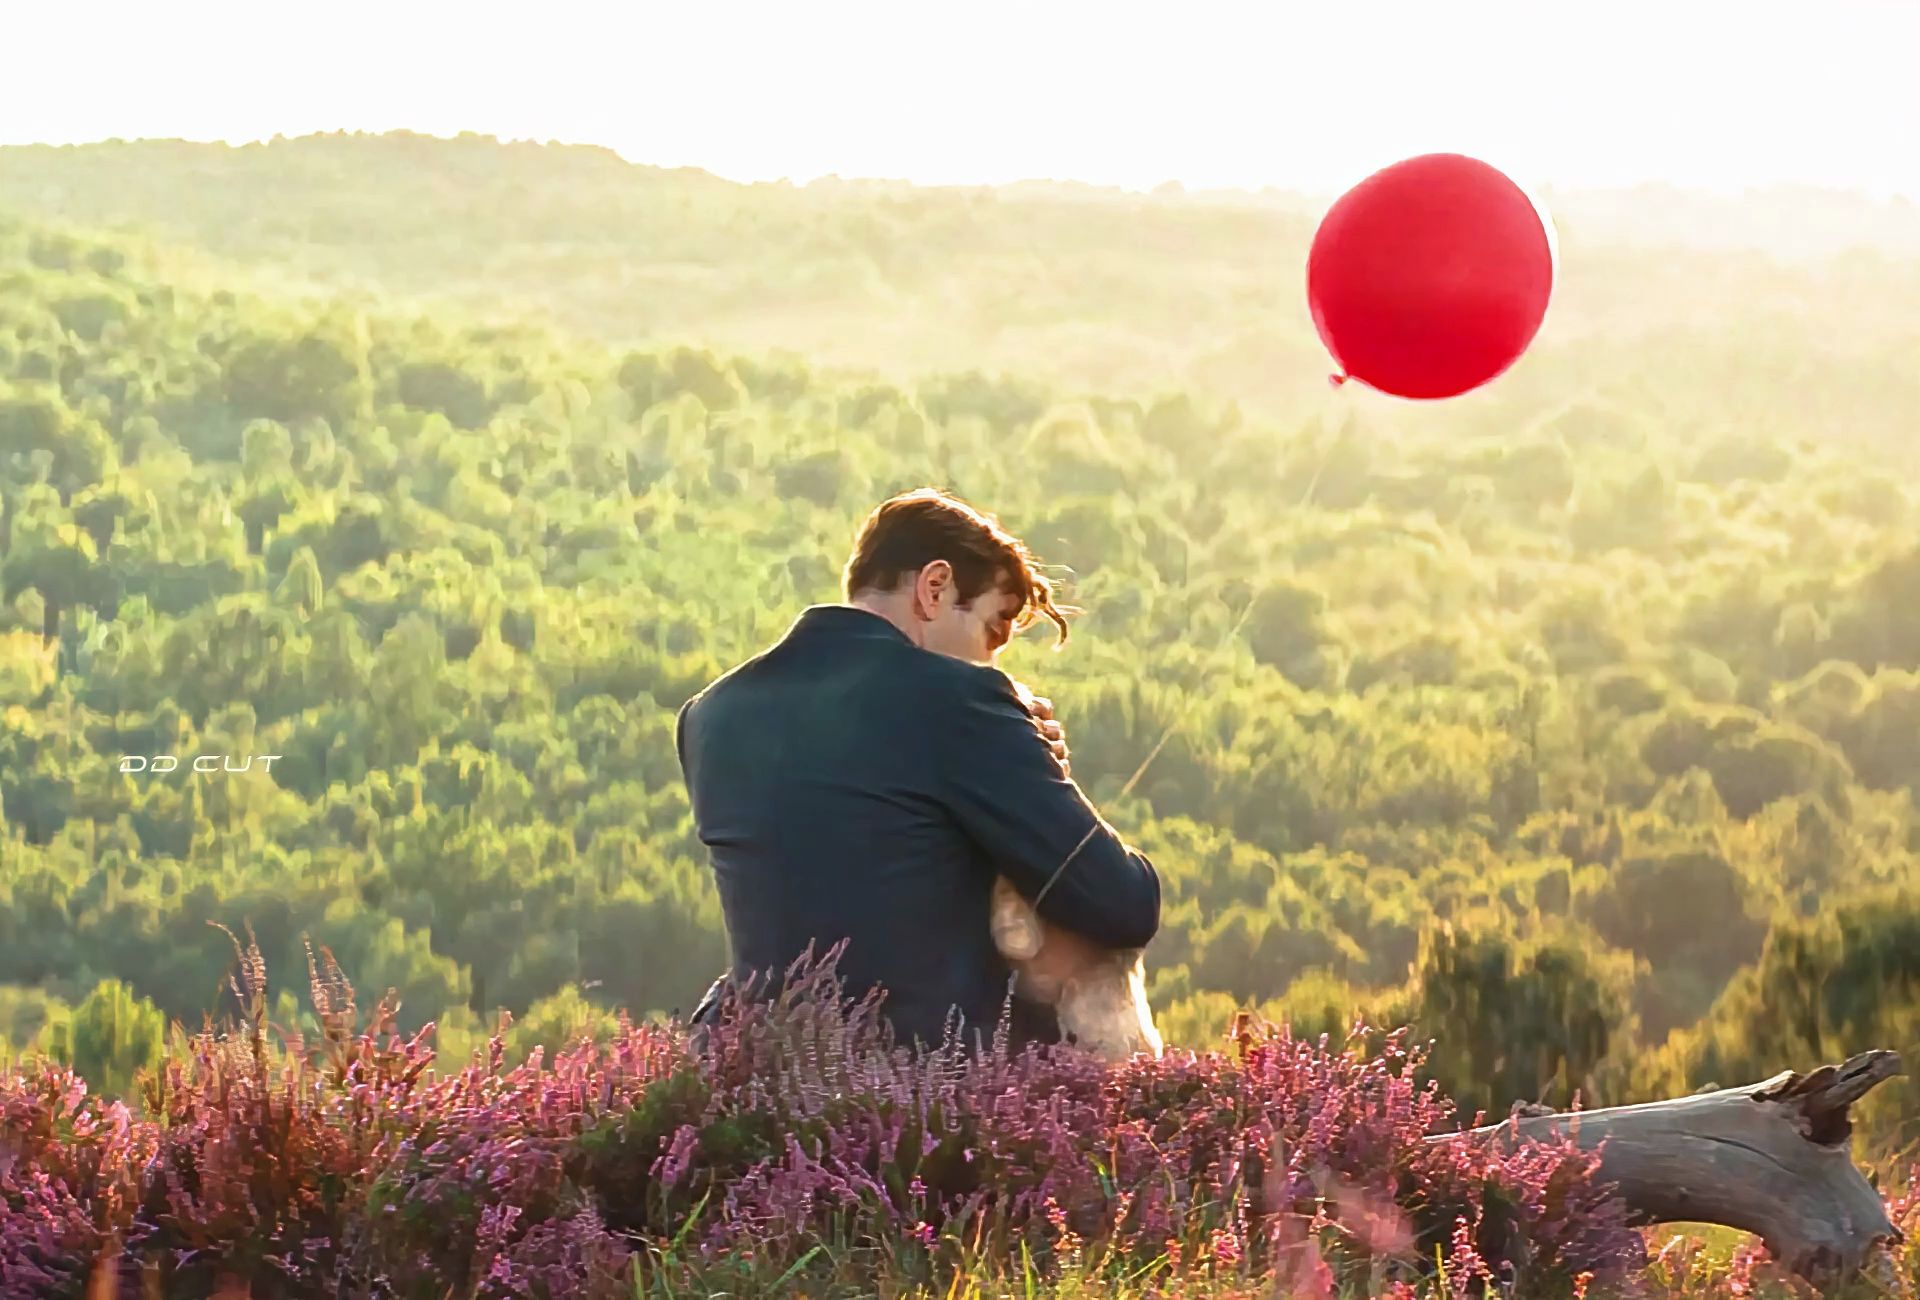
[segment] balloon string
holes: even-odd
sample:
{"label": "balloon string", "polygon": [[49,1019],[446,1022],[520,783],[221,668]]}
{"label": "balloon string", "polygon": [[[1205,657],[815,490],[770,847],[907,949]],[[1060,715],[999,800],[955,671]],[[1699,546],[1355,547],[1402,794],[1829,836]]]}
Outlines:
{"label": "balloon string", "polygon": [[[1177,730],[1192,715],[1185,711],[1177,711],[1160,738],[1115,797],[1116,804],[1129,796]],[[1057,868],[1033,899],[1035,911],[1066,868],[1097,832],[1107,825],[1096,815],[1094,823]],[[1221,643],[1221,652],[1230,648],[1246,624],[1258,600],[1259,592],[1254,592],[1242,612]]]}

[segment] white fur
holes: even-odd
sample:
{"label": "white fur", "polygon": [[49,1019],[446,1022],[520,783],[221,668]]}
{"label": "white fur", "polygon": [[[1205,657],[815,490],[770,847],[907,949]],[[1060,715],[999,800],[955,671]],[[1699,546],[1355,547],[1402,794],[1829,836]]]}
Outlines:
{"label": "white fur", "polygon": [[[992,933],[998,950],[1013,964],[1022,996],[1054,1006],[1064,1037],[1110,1062],[1119,1062],[1141,1052],[1161,1057],[1163,1044],[1145,994],[1144,949],[1087,949],[1060,935],[1004,877],[996,879],[992,903]],[[1076,952],[1069,961],[1038,962],[1048,943],[1069,945]]]}

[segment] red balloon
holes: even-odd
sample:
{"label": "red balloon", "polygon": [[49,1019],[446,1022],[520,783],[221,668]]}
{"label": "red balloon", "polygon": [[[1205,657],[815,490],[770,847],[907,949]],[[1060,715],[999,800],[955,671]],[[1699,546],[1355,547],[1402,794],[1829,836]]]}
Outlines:
{"label": "red balloon", "polygon": [[1343,195],[1324,216],[1311,247],[1307,277],[1308,299],[1320,337],[1345,374],[1392,395],[1417,399],[1446,398],[1481,386],[1507,370],[1529,346],[1544,319],[1555,275],[1551,229],[1525,190],[1487,163],[1457,154],[1429,154],[1409,159],[1379,171]]}

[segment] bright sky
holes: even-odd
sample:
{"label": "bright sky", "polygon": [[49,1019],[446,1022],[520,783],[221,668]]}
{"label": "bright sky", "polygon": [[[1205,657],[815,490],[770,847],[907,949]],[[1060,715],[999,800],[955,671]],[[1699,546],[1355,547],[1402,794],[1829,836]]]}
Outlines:
{"label": "bright sky", "polygon": [[1660,180],[1726,191],[1784,181],[1920,197],[1920,0],[1327,0],[1250,3],[1006,0],[721,3],[716,0],[541,0],[537,3],[190,3],[11,4],[0,27],[0,144],[154,137],[241,141],[329,130],[409,130],[606,144],[634,162],[698,166],[736,180],[882,175],[938,185],[1053,177],[1147,189],[1159,183],[1336,191],[1387,162],[1435,148],[1477,154],[1533,186],[1618,186]]}

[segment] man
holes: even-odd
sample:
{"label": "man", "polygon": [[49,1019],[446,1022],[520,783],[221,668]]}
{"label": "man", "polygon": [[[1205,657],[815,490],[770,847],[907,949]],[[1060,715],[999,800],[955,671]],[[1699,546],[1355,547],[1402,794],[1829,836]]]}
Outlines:
{"label": "man", "polygon": [[[1142,948],[1159,927],[1160,885],[1154,867],[1102,819],[1069,776],[1049,735],[1058,736],[990,660],[1015,632],[1044,614],[1066,637],[1066,623],[1025,545],[967,504],[941,491],[922,489],[889,499],[865,520],[842,576],[846,603],[809,607],[779,643],[723,675],[681,708],[675,734],[698,833],[711,852],[733,957],[732,978],[775,978],[812,943],[817,954],[846,939],[839,971],[851,996],[884,987],[883,1012],[901,1044],[939,1045],[956,1010],[963,1040],[984,1047],[1011,992],[1012,974],[990,933],[990,901],[995,875],[1004,875],[1030,900],[1053,880],[1039,906],[1041,917],[1104,948]],[[1010,1044],[1058,1039],[1050,1012],[1016,1002]],[[705,1024],[716,1007],[723,975],[692,1018]]]}

